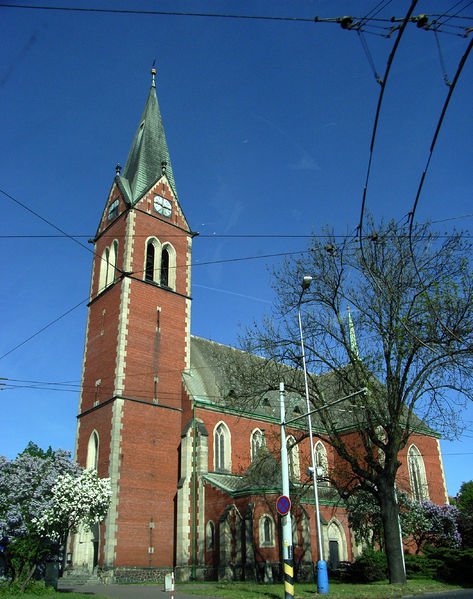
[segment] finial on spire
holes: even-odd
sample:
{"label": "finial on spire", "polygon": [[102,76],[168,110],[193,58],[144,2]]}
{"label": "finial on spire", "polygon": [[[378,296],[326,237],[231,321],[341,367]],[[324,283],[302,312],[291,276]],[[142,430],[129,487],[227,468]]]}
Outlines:
{"label": "finial on spire", "polygon": [[120,175],[121,171],[122,168],[120,164],[118,163],[115,168],[116,172],[116,175]]}
{"label": "finial on spire", "polygon": [[157,72],[155,67],[156,63],[156,59],[154,59],[151,71],[152,79],[152,87],[156,87],[155,80],[156,74]]}

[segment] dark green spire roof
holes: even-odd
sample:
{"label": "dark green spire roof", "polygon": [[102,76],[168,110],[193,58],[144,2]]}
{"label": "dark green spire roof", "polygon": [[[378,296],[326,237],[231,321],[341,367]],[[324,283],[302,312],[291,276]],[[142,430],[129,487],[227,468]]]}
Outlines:
{"label": "dark green spire roof", "polygon": [[153,72],[153,81],[143,113],[129,154],[121,178],[127,180],[131,191],[133,203],[139,200],[142,196],[156,181],[163,173],[163,162],[166,163],[165,173],[176,196],[176,189],[159,106],[156,94]]}

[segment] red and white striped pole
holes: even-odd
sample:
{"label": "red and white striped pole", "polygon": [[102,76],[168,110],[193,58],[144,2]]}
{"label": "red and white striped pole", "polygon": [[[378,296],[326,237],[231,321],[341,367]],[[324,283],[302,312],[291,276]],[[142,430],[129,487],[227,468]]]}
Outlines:
{"label": "red and white striped pole", "polygon": [[171,599],[174,599],[174,571],[172,571],[171,576]]}

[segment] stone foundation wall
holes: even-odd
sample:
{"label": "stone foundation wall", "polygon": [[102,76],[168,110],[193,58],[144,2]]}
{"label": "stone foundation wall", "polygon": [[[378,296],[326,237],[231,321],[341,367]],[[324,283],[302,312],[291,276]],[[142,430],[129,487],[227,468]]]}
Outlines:
{"label": "stone foundation wall", "polygon": [[99,568],[98,572],[99,578],[106,584],[135,583],[162,582],[164,583],[165,575],[171,573],[171,568],[161,567],[118,567],[114,568]]}
{"label": "stone foundation wall", "polygon": [[[271,579],[275,582],[282,582],[282,564],[277,562],[271,563],[259,562],[254,565],[246,566],[239,564],[226,566],[225,571],[220,571],[219,566],[195,566],[195,580],[199,581],[234,580],[255,580],[262,583],[267,582]],[[103,584],[135,583],[164,582],[165,576],[171,573],[172,568],[168,567],[119,567],[113,568],[99,567],[97,571],[98,577]],[[315,581],[315,568],[313,563],[300,563],[295,565],[295,581]],[[192,566],[177,566],[174,570],[175,582],[189,582],[192,578]]]}

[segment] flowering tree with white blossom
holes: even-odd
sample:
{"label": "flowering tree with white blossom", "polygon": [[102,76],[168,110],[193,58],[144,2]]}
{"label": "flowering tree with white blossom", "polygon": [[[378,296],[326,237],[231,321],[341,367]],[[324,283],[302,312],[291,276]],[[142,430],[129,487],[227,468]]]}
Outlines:
{"label": "flowering tree with white blossom", "polygon": [[104,518],[110,499],[110,484],[108,479],[99,479],[95,472],[85,471],[70,460],[70,452],[49,449],[45,452],[30,442],[26,450],[11,461],[0,455],[0,554],[5,564],[6,573],[13,584],[24,590],[31,579],[39,563],[57,557],[64,546],[68,533],[75,530],[79,524],[91,525]]}
{"label": "flowering tree with white blossom", "polygon": [[111,494],[110,479],[100,479],[95,470],[83,470],[78,477],[68,473],[58,476],[52,490],[52,497],[49,506],[35,522],[38,533],[42,536],[61,543],[65,542],[69,533],[76,533],[80,524],[90,529],[93,525],[102,521],[105,517],[109,506]]}

